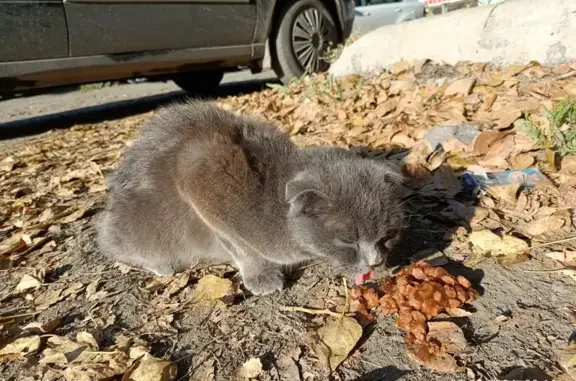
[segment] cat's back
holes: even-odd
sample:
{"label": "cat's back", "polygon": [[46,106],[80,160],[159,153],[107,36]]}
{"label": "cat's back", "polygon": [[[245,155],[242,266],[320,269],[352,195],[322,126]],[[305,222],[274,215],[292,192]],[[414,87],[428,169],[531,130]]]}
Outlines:
{"label": "cat's back", "polygon": [[210,102],[190,101],[167,107],[156,113],[152,119],[144,125],[139,136],[125,153],[115,172],[109,179],[111,188],[133,189],[153,186],[150,182],[155,179],[164,181],[177,176],[178,160],[195,161],[204,160],[209,157],[214,158],[214,153],[207,149],[216,142],[224,154],[238,148],[264,160],[266,156],[276,155],[293,151],[295,147],[288,137],[277,127],[267,122],[241,116],[225,110]]}

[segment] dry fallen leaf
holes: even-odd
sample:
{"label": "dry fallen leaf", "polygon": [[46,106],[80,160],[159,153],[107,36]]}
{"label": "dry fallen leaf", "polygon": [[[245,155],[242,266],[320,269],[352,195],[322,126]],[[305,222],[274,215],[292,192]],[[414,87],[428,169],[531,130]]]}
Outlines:
{"label": "dry fallen leaf", "polygon": [[31,336],[29,337],[25,337],[19,338],[9,343],[0,349],[0,363],[7,362],[17,361],[21,361],[25,359],[28,355],[35,353],[40,347],[41,341],[39,336]]}
{"label": "dry fallen leaf", "polygon": [[362,328],[356,320],[350,317],[345,316],[340,319],[335,320],[326,326],[322,327],[311,336],[311,345],[312,349],[321,362],[328,366],[330,371],[334,371],[348,356],[362,335]]}
{"label": "dry fallen leaf", "polygon": [[177,293],[184,288],[188,284],[190,276],[188,272],[184,272],[178,274],[174,276],[173,280],[169,283],[164,292],[167,297],[170,297]]}
{"label": "dry fallen leaf", "polygon": [[124,375],[120,381],[172,381],[176,379],[177,373],[177,365],[169,361],[161,360],[154,358],[150,358],[137,361],[134,364]]}
{"label": "dry fallen leaf", "polygon": [[194,298],[200,301],[211,301],[218,300],[231,301],[234,297],[236,293],[236,287],[230,279],[221,278],[214,275],[206,275],[198,281],[198,283],[194,291]]}
{"label": "dry fallen leaf", "polygon": [[56,329],[60,325],[62,320],[59,316],[49,321],[43,323],[37,322],[33,322],[26,325],[21,328],[28,332],[38,334],[43,334],[50,333]]}
{"label": "dry fallen leaf", "polygon": [[560,216],[556,215],[551,215],[538,219],[534,220],[528,223],[522,227],[522,231],[532,236],[536,236],[541,235],[548,232],[554,232],[563,227],[565,223],[565,219]]}
{"label": "dry fallen leaf", "polygon": [[566,265],[576,265],[576,251],[574,251],[566,249],[565,251],[561,252],[550,252],[546,254],[546,256],[554,260],[561,262]]}
{"label": "dry fallen leaf", "polygon": [[[450,354],[446,353],[442,353],[437,355],[431,356],[423,356],[417,352],[422,349],[417,346],[408,346],[407,353],[413,360],[427,368],[438,372],[447,373],[454,373],[458,372],[462,370],[458,365],[455,359]],[[422,359],[426,359],[425,361]]]}
{"label": "dry fallen leaf", "polygon": [[509,184],[501,186],[492,186],[487,188],[487,193],[491,196],[496,199],[504,202],[514,207],[517,205],[518,197],[518,193],[520,189],[521,184],[515,183],[511,183],[513,184]]}
{"label": "dry fallen leaf", "polygon": [[239,377],[246,379],[252,379],[258,377],[261,373],[263,369],[261,361],[259,358],[251,358],[244,363],[241,368],[239,372]]}
{"label": "dry fallen leaf", "polygon": [[572,342],[566,349],[559,353],[558,358],[558,362],[567,373],[572,379],[576,380],[576,343]]}
{"label": "dry fallen leaf", "polygon": [[87,209],[81,208],[77,210],[59,220],[59,222],[64,223],[71,223],[78,220],[83,217],[86,213]]}
{"label": "dry fallen leaf", "polygon": [[44,279],[44,271],[37,271],[34,275],[26,274],[24,275],[16,287],[16,292],[20,292],[41,287]]}
{"label": "dry fallen leaf", "polygon": [[529,168],[533,165],[535,161],[534,157],[530,155],[525,153],[521,153],[513,157],[511,161],[512,163],[512,168],[515,169],[524,169]]}
{"label": "dry fallen leaf", "polygon": [[481,155],[485,155],[489,152],[490,148],[495,142],[504,138],[507,134],[497,131],[487,130],[482,132],[474,139],[473,146],[473,150],[477,153]]}
{"label": "dry fallen leaf", "polygon": [[57,289],[55,290],[48,290],[36,298],[34,301],[37,306],[42,309],[47,308],[63,299],[64,297],[62,294],[63,289]]}
{"label": "dry fallen leaf", "polygon": [[85,331],[81,331],[76,334],[76,342],[88,345],[88,347],[98,350],[99,346],[96,340],[93,335]]}
{"label": "dry fallen leaf", "polygon": [[474,85],[475,81],[474,79],[462,79],[453,82],[448,86],[444,92],[444,96],[459,95],[464,96],[468,95],[471,91]]}
{"label": "dry fallen leaf", "polygon": [[465,317],[470,316],[473,314],[472,313],[463,309],[459,308],[451,308],[446,310],[446,312],[452,317]]}
{"label": "dry fallen leaf", "polygon": [[472,244],[473,250],[482,255],[488,255],[496,257],[513,257],[525,254],[529,249],[528,244],[524,241],[515,237],[507,235],[500,237],[489,230],[484,230],[480,231],[474,231],[469,236],[469,242]]}
{"label": "dry fallen leaf", "polygon": [[436,322],[427,322],[428,330],[428,340],[433,338],[439,341],[442,345],[442,349],[451,354],[459,353],[465,349],[468,344],[461,329],[455,324],[449,321],[440,321]]}
{"label": "dry fallen leaf", "polygon": [[105,364],[91,364],[89,365],[79,365],[68,367],[62,372],[62,375],[66,381],[106,381],[111,379],[115,376],[123,373],[117,370],[110,367]]}

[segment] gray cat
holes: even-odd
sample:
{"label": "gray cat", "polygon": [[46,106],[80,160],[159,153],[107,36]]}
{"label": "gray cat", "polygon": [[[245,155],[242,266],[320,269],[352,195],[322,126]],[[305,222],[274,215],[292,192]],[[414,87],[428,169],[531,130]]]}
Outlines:
{"label": "gray cat", "polygon": [[201,263],[231,263],[239,269],[246,288],[255,294],[269,294],[284,287],[284,269],[307,260],[320,258],[339,265],[347,274],[356,273],[363,274],[384,261],[388,252],[398,240],[404,215],[398,191],[402,178],[391,167],[338,148],[297,148],[284,133],[272,124],[239,116],[208,103],[195,101],[170,107],[157,114],[144,128],[140,136],[127,151],[110,180],[109,201],[98,225],[98,239],[101,249],[113,259],[154,272],[158,275],[168,275]]}

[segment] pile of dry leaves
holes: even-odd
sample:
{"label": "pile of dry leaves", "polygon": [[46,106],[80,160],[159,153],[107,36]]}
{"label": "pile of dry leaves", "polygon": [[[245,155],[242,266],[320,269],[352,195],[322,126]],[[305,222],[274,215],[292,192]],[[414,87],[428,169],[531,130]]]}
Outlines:
{"label": "pile of dry leaves", "polygon": [[[557,277],[576,279],[573,210],[576,204],[576,101],[576,63],[547,68],[535,63],[499,68],[484,64],[464,62],[453,66],[422,62],[399,62],[388,72],[372,78],[350,76],[334,82],[323,76],[303,79],[288,87],[274,85],[262,92],[217,100],[223,107],[278,122],[299,145],[333,145],[350,148],[367,157],[398,160],[409,179],[408,184],[415,196],[408,201],[421,217],[453,226],[444,238],[448,244],[440,255],[471,267],[492,257],[507,266],[530,259],[535,250],[562,243],[562,248],[547,253],[546,262]],[[145,114],[125,119],[75,127],[67,131],[57,131],[5,148],[0,156],[0,362],[21,362],[39,358],[39,371],[46,380],[64,378],[70,380],[101,379],[105,376],[122,376],[122,380],[175,380],[175,369],[171,362],[151,354],[149,342],[116,335],[101,342],[97,333],[128,319],[118,305],[129,302],[145,307],[146,322],[139,328],[140,335],[183,333],[182,309],[209,298],[224,306],[236,301],[237,287],[221,272],[218,277],[205,271],[181,274],[170,278],[158,278],[126,268],[111,270],[108,263],[85,269],[82,263],[67,263],[68,250],[82,250],[75,246],[79,235],[89,229],[89,219],[101,209],[106,189],[105,176],[112,171],[125,146],[151,114]],[[445,281],[448,274],[430,274],[416,265],[379,291],[362,289],[360,294],[366,305],[357,303],[353,311],[369,321],[375,318],[369,310],[377,305],[387,314],[399,310],[398,326],[412,333],[407,336],[408,343],[438,350],[436,343],[462,337],[450,322],[426,321],[437,314],[477,297],[463,277]],[[324,314],[336,316],[336,322],[312,331],[310,345],[333,372],[342,363],[363,335],[363,329],[352,316],[326,309]],[[502,186],[487,187],[477,198],[462,186],[459,176],[465,172],[486,173],[527,168],[539,169],[544,176],[529,187],[521,180]],[[417,307],[413,297],[410,312],[402,315],[403,302],[398,297],[417,290],[441,294],[442,308]],[[89,323],[95,331],[73,330],[58,312],[72,307],[80,309],[84,325]],[[260,358],[250,358],[235,368],[245,378],[258,377],[264,370]],[[237,331],[225,326],[225,308],[218,308],[206,318],[222,327],[225,336],[235,336]],[[574,376],[572,348],[560,356],[564,369]],[[134,291],[123,288],[121,281],[129,279],[140,285]],[[333,347],[325,348],[326,337],[341,337]],[[220,292],[206,296],[206,284]],[[204,371],[212,359],[193,371]],[[307,312],[305,308],[290,307],[286,310]],[[426,277],[413,272],[420,268]],[[357,288],[352,295],[360,299]]]}

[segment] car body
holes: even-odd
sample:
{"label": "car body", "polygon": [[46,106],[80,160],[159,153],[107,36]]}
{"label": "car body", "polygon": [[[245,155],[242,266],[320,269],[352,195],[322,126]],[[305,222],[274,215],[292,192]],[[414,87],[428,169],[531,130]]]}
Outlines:
{"label": "car body", "polygon": [[396,24],[415,19],[425,17],[425,6],[420,0],[355,0],[355,11],[356,9],[354,24],[352,33],[356,35],[362,35],[385,25]]}
{"label": "car body", "polygon": [[[324,21],[324,30],[316,31],[320,38],[306,40],[317,54],[328,45],[341,42],[350,34],[354,16],[353,0],[24,0],[12,1],[0,0],[0,95],[35,88],[142,77],[165,78],[176,77],[183,88],[190,84],[219,82],[224,72],[248,66],[255,72],[261,71],[266,54],[272,67],[286,81],[305,72],[305,64],[291,61],[292,67],[286,68],[286,62],[279,62],[278,50],[295,56],[295,29],[283,24],[308,19],[312,13]],[[326,41],[322,38],[328,35],[336,41]],[[280,29],[292,36],[281,35]]]}

